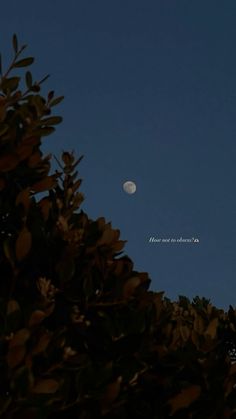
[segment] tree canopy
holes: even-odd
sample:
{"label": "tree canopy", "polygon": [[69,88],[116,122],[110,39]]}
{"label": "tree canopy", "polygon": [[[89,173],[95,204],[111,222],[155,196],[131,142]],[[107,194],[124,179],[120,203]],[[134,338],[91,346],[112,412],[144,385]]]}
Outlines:
{"label": "tree canopy", "polygon": [[[23,76],[11,76],[15,70],[20,72],[33,63],[33,57],[20,58],[27,46],[18,47],[17,35],[12,38],[14,57],[5,73],[0,62],[0,318],[0,418],[11,419],[74,418],[88,419],[101,418],[169,418],[219,419],[236,417],[236,365],[232,362],[236,339],[236,311],[231,305],[227,313],[216,308],[205,298],[196,297],[192,300],[180,295],[178,302],[172,302],[161,292],[149,291],[151,280],[147,272],[136,272],[133,261],[123,252],[125,241],[120,240],[120,232],[102,217],[93,220],[80,208],[84,198],[80,191],[81,181],[78,177],[77,168],[83,156],[76,159],[73,152],[63,151],[56,172],[50,175],[52,154],[44,156],[40,148],[44,137],[55,131],[55,125],[62,121],[62,117],[52,115],[53,108],[62,101],[63,96],[56,97],[51,89],[45,98],[41,94],[41,86],[48,76],[36,82],[28,69]],[[37,200],[40,193],[46,194]]]}

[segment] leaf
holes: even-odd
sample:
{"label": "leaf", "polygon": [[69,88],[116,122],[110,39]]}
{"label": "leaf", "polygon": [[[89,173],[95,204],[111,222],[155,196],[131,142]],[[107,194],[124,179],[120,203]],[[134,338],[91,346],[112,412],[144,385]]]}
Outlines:
{"label": "leaf", "polygon": [[119,376],[116,381],[108,385],[106,389],[105,393],[101,400],[102,413],[106,413],[109,407],[118,396],[120,392],[120,388],[122,380],[122,376]]}
{"label": "leaf", "polygon": [[43,125],[54,125],[58,124],[62,122],[63,118],[59,116],[55,116],[47,118],[41,120],[40,123]]}
{"label": "leaf", "polygon": [[32,145],[32,146],[40,144],[40,139],[39,141],[38,137],[34,136],[32,136],[31,133],[29,137],[25,136],[24,136],[23,140],[25,141],[23,141],[24,145]]}
{"label": "leaf", "polygon": [[50,91],[48,94],[48,98],[47,96],[48,101],[51,101],[53,99],[54,95],[54,91]]}
{"label": "leaf", "polygon": [[[73,184],[72,186],[71,184],[71,189],[72,193],[76,193],[74,192],[80,187],[82,180],[80,179],[78,180],[74,183]],[[74,176],[73,174],[72,179]]]}
{"label": "leaf", "polygon": [[218,323],[218,318],[214,318],[210,323],[207,328],[205,332],[205,335],[208,335],[212,338],[210,339],[215,339],[217,331]]}
{"label": "leaf", "polygon": [[182,408],[186,408],[193,402],[198,398],[201,393],[201,387],[197,385],[193,385],[181,391],[181,392],[167,402],[171,405],[171,417],[177,411]]}
{"label": "leaf", "polygon": [[11,245],[11,240],[8,238],[4,241],[3,246],[4,253],[6,257],[9,261],[12,267],[14,266],[14,258]]}
{"label": "leaf", "polygon": [[27,188],[23,190],[17,195],[16,202],[16,206],[22,203],[27,213],[31,203],[30,198],[30,188]]}
{"label": "leaf", "polygon": [[20,261],[26,257],[29,252],[31,248],[32,241],[32,237],[31,232],[26,228],[28,227],[24,227],[21,231],[17,239],[16,244],[16,249],[15,247],[16,252],[16,256],[18,261]]}
{"label": "leaf", "polygon": [[199,340],[198,335],[195,330],[192,330],[191,335],[191,339],[194,345],[198,348],[199,346]]}
{"label": "leaf", "polygon": [[0,121],[1,123],[5,120],[6,116],[6,107],[4,106],[0,106]]}
{"label": "leaf", "polygon": [[[0,136],[1,136],[7,132],[8,128],[9,128],[7,124],[0,124]],[[1,109],[0,111],[0,121],[1,119]],[[5,117],[4,115],[4,117],[3,120]]]}
{"label": "leaf", "polygon": [[18,302],[15,300],[9,300],[7,306],[7,315],[8,315],[16,311],[20,311],[20,307]]}
{"label": "leaf", "polygon": [[212,304],[208,304],[207,307],[207,314],[210,316],[212,312],[213,308],[213,305]]}
{"label": "leaf", "polygon": [[28,165],[30,168],[34,168],[38,166],[38,165],[41,160],[41,155],[40,151],[36,151],[29,157],[28,161]]}
{"label": "leaf", "polygon": [[17,147],[16,151],[19,157],[19,161],[21,161],[27,158],[32,154],[33,146],[34,145],[31,145],[22,143]]}
{"label": "leaf", "polygon": [[97,241],[98,245],[108,245],[112,243],[114,241],[119,237],[119,230],[114,230],[107,228],[106,229],[103,233],[101,238]]}
{"label": "leaf", "polygon": [[232,364],[231,364],[230,368],[229,373],[230,376],[233,375],[235,376],[236,374],[236,363]]}
{"label": "leaf", "polygon": [[25,81],[28,88],[29,89],[31,89],[33,83],[32,76],[31,72],[29,71],[27,71],[25,75]]}
{"label": "leaf", "polygon": [[180,333],[181,336],[184,342],[185,342],[189,339],[190,333],[190,329],[185,325],[180,325],[179,329]]}
{"label": "leaf", "polygon": [[18,330],[13,337],[9,344],[9,348],[14,348],[12,347],[20,346],[24,345],[29,338],[30,337],[30,333],[28,329],[24,328],[19,330]]}
{"label": "leaf", "polygon": [[40,90],[40,86],[36,83],[38,82],[35,82],[30,89],[30,91],[35,92],[39,92]]}
{"label": "leaf", "polygon": [[15,153],[8,153],[10,154],[5,154],[4,156],[0,158],[0,171],[4,172],[8,172],[12,170],[17,166],[19,162],[19,158],[17,154]]}
{"label": "leaf", "polygon": [[41,352],[45,351],[51,339],[51,335],[50,333],[45,331],[43,335],[42,335],[37,343],[33,349],[32,353],[35,354],[41,353]]}
{"label": "leaf", "polygon": [[59,383],[56,381],[52,379],[41,379],[43,380],[39,380],[33,388],[32,391],[33,393],[42,394],[50,394],[54,393],[58,390],[59,386]]}
{"label": "leaf", "polygon": [[0,75],[2,78],[2,58],[0,53]]}
{"label": "leaf", "polygon": [[73,154],[64,151],[62,154],[62,157],[61,158],[63,162],[65,165],[66,166],[70,166],[72,165],[74,161],[74,157]]}
{"label": "leaf", "polygon": [[18,50],[18,42],[16,34],[14,34],[13,37],[12,41],[13,47],[15,54],[17,54]]}
{"label": "leaf", "polygon": [[232,322],[230,322],[230,326],[229,324],[231,330],[235,332],[236,331],[235,326]]}
{"label": "leaf", "polygon": [[113,244],[112,247],[113,251],[118,252],[123,249],[125,244],[127,241],[128,240],[122,241],[123,240],[119,240]]}
{"label": "leaf", "polygon": [[30,65],[34,62],[34,58],[32,57],[28,57],[24,59],[22,59],[14,63],[13,67],[16,68],[14,67],[18,68],[25,67]]}
{"label": "leaf", "polygon": [[125,299],[131,297],[137,287],[140,285],[141,281],[140,277],[136,276],[135,277],[131,277],[125,284],[123,290],[123,295]]}
{"label": "leaf", "polygon": [[34,184],[31,189],[32,189],[36,192],[42,192],[46,190],[49,190],[57,186],[57,182],[55,178],[52,176],[47,176],[47,177],[40,181]]}
{"label": "leaf", "polygon": [[76,193],[76,194],[73,199],[73,209],[78,209],[80,205],[84,200],[84,195],[81,193]]}
{"label": "leaf", "polygon": [[55,128],[53,127],[43,127],[38,129],[37,129],[33,131],[33,135],[35,135],[40,136],[40,137],[49,135],[55,131]]}
{"label": "leaf", "polygon": [[158,319],[160,315],[162,310],[163,302],[163,296],[165,292],[164,291],[160,291],[160,292],[155,293],[153,297],[154,305],[155,303],[156,315]]}
{"label": "leaf", "polygon": [[202,318],[198,315],[195,316],[197,317],[195,317],[193,326],[195,331],[200,334],[202,334],[204,330],[204,322]]}
{"label": "leaf", "polygon": [[71,280],[74,275],[75,271],[75,262],[73,256],[68,253],[65,251],[64,255],[56,266],[56,270],[59,274],[61,284],[63,284]]}
{"label": "leaf", "polygon": [[47,316],[45,312],[41,310],[35,310],[32,314],[29,321],[29,327],[31,327],[35,325],[40,324]]}
{"label": "leaf", "polygon": [[60,103],[64,98],[64,96],[60,96],[54,99],[49,103],[50,105],[50,107],[52,107]]}
{"label": "leaf", "polygon": [[39,203],[39,205],[41,209],[43,215],[44,221],[47,221],[49,216],[50,209],[52,208],[52,204],[49,200],[48,198],[42,198],[42,199]]}
{"label": "leaf", "polygon": [[25,353],[26,351],[25,346],[16,346],[9,350],[9,351],[6,357],[7,363],[10,368],[14,368],[15,367],[24,359]]}
{"label": "leaf", "polygon": [[20,78],[21,77],[13,77],[9,78],[4,78],[1,84],[2,90],[5,94],[8,94],[10,91],[10,93],[17,89],[19,84]]}

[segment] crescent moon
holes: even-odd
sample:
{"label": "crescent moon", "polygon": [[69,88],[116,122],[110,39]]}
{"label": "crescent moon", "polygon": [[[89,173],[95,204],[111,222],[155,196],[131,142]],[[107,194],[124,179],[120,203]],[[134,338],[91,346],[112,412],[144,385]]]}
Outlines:
{"label": "crescent moon", "polygon": [[126,193],[131,194],[135,193],[136,191],[136,184],[132,181],[126,181],[123,185],[123,189]]}

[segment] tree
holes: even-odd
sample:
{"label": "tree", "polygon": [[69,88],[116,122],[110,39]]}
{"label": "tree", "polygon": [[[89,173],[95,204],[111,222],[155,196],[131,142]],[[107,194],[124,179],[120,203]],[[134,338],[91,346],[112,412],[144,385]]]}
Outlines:
{"label": "tree", "polygon": [[[52,90],[45,98],[40,95],[41,85],[47,78],[35,83],[30,70],[25,73],[26,91],[21,90],[22,77],[10,76],[11,71],[32,65],[33,57],[18,59],[27,46],[18,48],[18,39],[13,35],[14,60],[4,74],[1,67],[0,95],[0,418],[7,419],[25,418],[29,419],[77,417],[85,419],[94,418],[203,418],[231,418],[236,410],[235,392],[236,368],[231,362],[228,343],[232,347],[235,343],[236,313],[231,306],[227,314],[212,306],[208,300],[197,297],[191,302],[182,295],[177,303],[163,297],[164,292],[148,291],[151,281],[147,273],[135,271],[132,260],[123,253],[125,242],[119,239],[120,231],[114,228],[102,217],[92,221],[80,208],[84,196],[78,190],[81,184],[76,169],[83,156],[76,160],[73,153],[64,151],[58,164],[61,170],[49,175],[51,155],[44,157],[40,149],[42,138],[54,132],[54,125],[62,121],[60,116],[51,116],[52,108],[62,100],[62,96],[55,98]],[[43,192],[47,195],[36,201],[37,195]]]}

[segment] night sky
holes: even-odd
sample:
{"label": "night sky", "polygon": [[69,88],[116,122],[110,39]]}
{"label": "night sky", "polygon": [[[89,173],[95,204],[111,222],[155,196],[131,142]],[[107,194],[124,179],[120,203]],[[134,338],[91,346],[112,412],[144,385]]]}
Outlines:
{"label": "night sky", "polygon": [[[3,55],[3,67],[7,66],[13,54],[11,42],[13,33],[17,34],[20,44],[29,44],[25,54],[37,58],[31,69],[34,79],[40,79],[49,72],[52,76],[44,84],[43,93],[54,89],[57,96],[64,95],[65,99],[54,111],[65,119],[55,133],[43,139],[43,151],[60,157],[62,150],[74,151],[76,156],[85,155],[78,169],[83,182],[80,189],[86,198],[81,208],[93,219],[103,216],[121,231],[121,239],[127,241],[124,251],[133,261],[135,270],[148,272],[152,281],[150,291],[165,291],[165,295],[172,300],[178,299],[178,295],[185,295],[191,299],[197,295],[207,298],[219,308],[228,309],[229,304],[236,305],[236,244],[236,181],[236,0],[167,1],[163,0],[88,0],[48,1],[12,0],[2,3],[0,21],[0,50]],[[133,180],[137,187],[136,193],[130,196],[123,191],[122,185],[125,180]],[[54,159],[52,169],[58,168]],[[150,241],[151,236],[158,241]]]}

